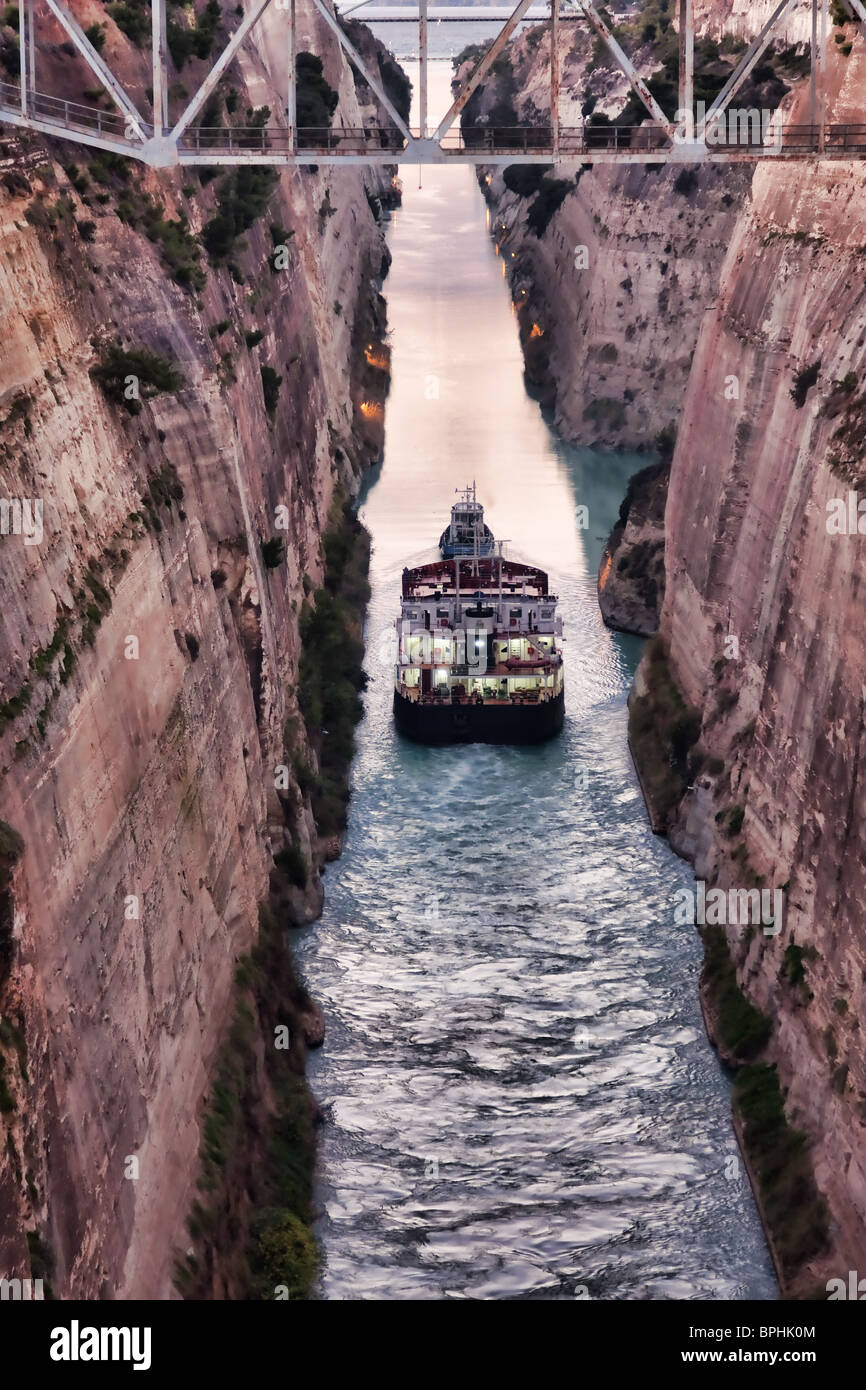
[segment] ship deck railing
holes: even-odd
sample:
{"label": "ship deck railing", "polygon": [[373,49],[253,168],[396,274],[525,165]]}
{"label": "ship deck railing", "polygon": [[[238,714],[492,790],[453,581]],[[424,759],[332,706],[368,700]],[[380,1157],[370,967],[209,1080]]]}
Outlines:
{"label": "ship deck railing", "polygon": [[399,684],[397,688],[399,694],[411,702],[427,706],[467,706],[472,705],[499,706],[519,704],[537,704],[552,701],[561,692],[545,688],[534,691],[512,692],[506,695],[485,695],[481,697],[471,694],[456,697],[453,693],[437,692],[420,692],[418,687]]}
{"label": "ship deck railing", "polygon": [[[543,592],[539,589],[511,588],[504,583],[501,593],[497,585],[485,590],[469,590],[460,585],[459,598],[461,603],[469,603],[475,600],[493,604],[520,600],[537,604],[554,605],[559,601],[557,595]],[[407,589],[403,595],[403,603],[423,603],[439,598],[444,600],[458,597],[453,581],[449,584],[421,581]]]}
{"label": "ship deck railing", "polygon": [[562,654],[558,652],[538,660],[528,659],[524,660],[512,659],[510,663],[483,666],[465,664],[450,664],[441,660],[426,662],[402,661],[399,665],[419,671],[447,669],[449,675],[453,678],[485,680],[504,679],[521,674],[530,675],[540,671],[550,671],[560,669],[563,663]]}

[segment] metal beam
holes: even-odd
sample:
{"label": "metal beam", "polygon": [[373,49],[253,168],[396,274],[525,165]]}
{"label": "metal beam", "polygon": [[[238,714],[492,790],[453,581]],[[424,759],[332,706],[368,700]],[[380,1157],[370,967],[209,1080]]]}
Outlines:
{"label": "metal beam", "polygon": [[818,67],[819,79],[819,139],[818,146],[821,153],[825,151],[828,100],[827,79],[827,53],[829,14],[829,0],[822,0]]}
{"label": "metal beam", "polygon": [[148,139],[144,120],[122,86],[92,45],[75,19],[59,0],[45,0],[49,7],[61,24],[80,53],[123,114],[136,135],[142,142]]}
{"label": "metal beam", "polygon": [[245,38],[267,9],[272,0],[256,0],[254,6],[247,14],[223,51],[209,74],[176,123],[169,137],[176,142],[196,116],[215,88],[222,75],[234,58]]}
{"label": "metal beam", "polygon": [[419,107],[420,139],[425,140],[427,136],[428,102],[428,29],[427,0],[419,0]]}
{"label": "metal beam", "polygon": [[705,138],[708,128],[715,124],[745,80],[757,64],[769,44],[773,30],[778,22],[797,0],[778,0],[775,10],[754,41],[710,108],[696,133],[699,140]]}
{"label": "metal beam", "polygon": [[811,15],[810,64],[810,123],[814,128],[817,124],[818,108],[818,0],[812,0]]}
{"label": "metal beam", "polygon": [[313,4],[326,21],[354,65],[364,78],[407,141],[411,142],[413,138],[409,128],[386,94],[380,81],[368,71],[360,54],[345,34],[334,16],[322,0],[313,0]]}
{"label": "metal beam", "polygon": [[596,32],[604,41],[618,64],[629,80],[634,90],[654,120],[662,126],[672,139],[675,128],[652,95],[629,58],[617,41],[591,0],[575,0]]}
{"label": "metal beam", "polygon": [[689,140],[694,140],[694,65],[695,45],[694,0],[679,0],[679,112],[683,117],[686,128],[684,133]]}
{"label": "metal beam", "polygon": [[552,139],[552,146],[554,157],[558,156],[559,144],[559,60],[558,50],[559,30],[559,0],[551,0],[550,41],[551,48],[550,69],[550,77],[551,89],[550,96]]}
{"label": "metal beam", "polygon": [[525,13],[529,8],[533,0],[519,0],[518,4],[493,42],[463,85],[449,110],[443,118],[433,135],[434,140],[439,141],[450,128],[493,63],[503,49]]}
{"label": "metal beam", "polygon": [[157,138],[162,138],[168,123],[167,98],[166,19],[166,7],[165,0],[151,0],[152,8],[152,59],[153,111],[154,133]]}
{"label": "metal beam", "polygon": [[30,49],[28,39],[27,30],[32,17],[23,4],[19,2],[19,58],[20,80],[20,107],[22,116],[26,117],[28,113],[28,101],[29,83],[28,70]]}
{"label": "metal beam", "polygon": [[27,9],[28,25],[28,38],[29,54],[28,67],[30,87],[34,93],[37,89],[36,56],[37,51],[36,44],[35,0],[24,0]]}
{"label": "metal beam", "polygon": [[288,71],[287,94],[287,118],[290,140],[290,150],[295,151],[297,147],[297,77],[296,64],[297,60],[296,49],[296,13],[295,0],[290,0],[290,6],[288,14],[289,31],[288,36]]}

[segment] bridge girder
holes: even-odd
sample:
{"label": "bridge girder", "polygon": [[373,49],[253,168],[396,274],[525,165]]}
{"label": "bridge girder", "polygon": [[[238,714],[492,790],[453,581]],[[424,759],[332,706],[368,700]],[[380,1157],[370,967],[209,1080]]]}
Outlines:
{"label": "bridge girder", "polygon": [[[430,135],[427,110],[428,0],[418,0],[421,124],[417,132],[409,127],[324,0],[311,0],[351,63],[377,97],[394,130],[374,129],[362,148],[339,127],[318,143],[296,125],[296,39],[295,0],[253,0],[228,42],[172,126],[168,114],[169,68],[165,0],[152,0],[153,119],[149,124],[61,0],[19,0],[21,57],[19,90],[0,82],[0,121],[129,156],[157,168],[178,165],[298,164],[491,163],[567,161],[586,156],[596,163],[694,162],[740,162],[765,157],[844,157],[846,148],[863,157],[857,140],[838,140],[828,129],[824,77],[828,0],[812,0],[812,141],[774,148],[712,149],[713,134],[796,0],[780,0],[706,114],[696,121],[694,113],[695,0],[678,0],[680,43],[679,108],[673,120],[663,111],[592,0],[552,0],[549,7],[551,123],[546,136],[524,132],[523,146],[513,138],[520,130],[499,132],[503,139],[454,146],[451,128],[527,14],[534,0],[517,0],[507,19],[460,84],[451,105]],[[610,148],[598,148],[598,140],[587,140],[578,152],[574,129],[565,133],[560,124],[559,20],[582,20],[598,35],[640,99],[663,140],[635,149],[615,138]],[[261,148],[241,132],[228,131],[225,145],[208,138],[205,149],[194,123],[253,30],[273,5],[286,19],[286,125],[261,131]],[[123,131],[101,109],[55,98],[37,90],[36,4],[43,4],[59,23],[114,103]],[[864,34],[865,0],[841,0]],[[363,13],[363,3],[351,12]]]}

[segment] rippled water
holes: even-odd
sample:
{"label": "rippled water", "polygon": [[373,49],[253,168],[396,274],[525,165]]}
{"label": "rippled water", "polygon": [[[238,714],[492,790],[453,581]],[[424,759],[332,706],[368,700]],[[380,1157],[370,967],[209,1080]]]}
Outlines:
{"label": "rippled water", "polygon": [[[392,227],[393,268],[387,287],[394,357],[384,465],[361,505],[374,542],[368,654],[371,681],[360,736],[344,858],[327,871],[325,916],[297,937],[299,961],[328,1018],[326,1046],[311,1058],[310,1080],[330,1119],[321,1137],[318,1196],[326,1298],[774,1298],[777,1290],[746,1178],[725,1175],[737,1167],[728,1086],[703,1033],[698,1005],[699,946],[693,931],[673,925],[673,894],[691,881],[687,869],[649,829],[626,744],[626,697],[640,644],[605,630],[596,603],[595,574],[602,539],[614,520],[628,476],[642,461],[566,449],[553,438],[524,390],[516,327],[471,170],[425,170],[422,190],[405,170],[405,202]],[[543,747],[426,749],[401,740],[392,726],[390,672],[379,660],[379,638],[395,615],[404,560],[433,542],[447,519],[454,488],[475,476],[492,529],[549,567],[566,622],[566,727],[562,738]],[[590,530],[577,528],[577,504],[590,506]],[[445,64],[438,85],[447,97]]]}

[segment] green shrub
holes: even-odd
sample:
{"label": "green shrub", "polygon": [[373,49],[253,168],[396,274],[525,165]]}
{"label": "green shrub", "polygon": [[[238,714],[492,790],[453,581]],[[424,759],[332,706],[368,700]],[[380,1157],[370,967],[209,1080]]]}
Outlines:
{"label": "green shrub", "polygon": [[338,103],[338,95],[324,79],[322,59],[310,52],[301,50],[296,57],[296,117],[298,127],[329,127]]}
{"label": "green shrub", "polygon": [[270,366],[266,364],[261,366],[260,371],[265,407],[268,414],[273,417],[276,411],[279,397],[279,391],[284,379]]}
{"label": "green shrub", "polygon": [[806,1135],[789,1126],[784,1109],[784,1100],[775,1066],[756,1064],[740,1068],[735,1083],[734,1101],[742,1120],[745,1146],[756,1177],[769,1230],[783,1272],[790,1278],[826,1247],[828,1235],[826,1204],[816,1186],[810,1163]]}
{"label": "green shrub", "polygon": [[275,536],[262,542],[261,550],[263,562],[268,569],[276,569],[285,562],[285,539],[281,536]]}
{"label": "green shrub", "polygon": [[5,729],[6,725],[14,721],[31,704],[32,694],[29,683],[24,683],[17,692],[0,705],[0,734]]}
{"label": "green shrub", "polygon": [[176,465],[167,461],[159,471],[148,476],[147,487],[147,498],[152,508],[164,507],[170,510],[175,502],[183,501],[184,489],[177,472]]}
{"label": "green shrub", "polygon": [[0,1053],[0,1114],[8,1114],[14,1112],[17,1108],[16,1103],[8,1087],[5,1074],[6,1064],[6,1060],[2,1053]]}
{"label": "green shrub", "polygon": [[806,988],[807,984],[805,965],[805,948],[791,942],[785,949],[783,961],[779,976],[786,979],[792,988]]}
{"label": "green shrub", "polygon": [[6,822],[0,819],[0,859],[8,865],[14,865],[20,858],[24,851],[24,842],[20,834]]}
{"label": "green shrub", "polygon": [[716,926],[706,926],[702,933],[705,952],[702,977],[712,1002],[718,1023],[720,1040],[728,1053],[738,1061],[749,1061],[755,1058],[767,1044],[772,1030],[772,1021],[753,1006],[740,989],[723,928]]}
{"label": "green shrub", "polygon": [[503,174],[504,185],[523,199],[536,195],[539,191],[545,176],[553,170],[553,165],[531,164],[516,164],[505,167]]}
{"label": "green shrub", "polygon": [[254,1245],[251,1261],[255,1274],[255,1294],[262,1300],[273,1299],[277,1288],[286,1289],[289,1301],[307,1299],[316,1274],[318,1259],[316,1243],[309,1227],[289,1211],[281,1209],[261,1217],[254,1230]]}
{"label": "green shrub", "polygon": [[[191,1204],[187,1226],[195,1248],[177,1262],[174,1281],[185,1297],[202,1299],[211,1296],[214,1265],[218,1259],[235,1299],[274,1299],[277,1285],[287,1285],[290,1298],[308,1297],[315,1277],[318,1256],[312,1233],[312,1175],[315,1150],[312,1107],[303,1074],[303,1047],[275,1048],[275,1025],[287,1026],[291,1040],[300,1035],[298,1015],[309,1010],[312,1001],[295,973],[285,931],[265,904],[260,907],[258,939],[249,955],[241,959],[235,976],[238,995],[228,1032],[220,1048],[202,1126],[198,1199]],[[239,1191],[245,1196],[240,1204],[233,1199]]]}
{"label": "green shrub", "polygon": [[106,35],[105,26],[96,22],[84,29],[84,35],[97,53],[101,53],[106,41]]}
{"label": "green shrub", "polygon": [[573,180],[553,179],[545,179],[527,213],[527,225],[535,234],[541,240],[553,217],[575,186]]}
{"label": "green shrub", "polygon": [[817,384],[822,364],[821,360],[817,360],[808,367],[804,369],[795,376],[794,385],[790,392],[791,397],[794,401],[797,408],[801,409],[805,404],[809,391]]}
{"label": "green shrub", "polygon": [[[100,384],[109,399],[123,405],[132,413],[137,413],[141,406],[141,400],[151,398],[163,393],[173,393],[179,389],[182,380],[175,365],[163,357],[144,348],[126,350],[116,343],[103,348],[100,363],[91,369],[90,376]],[[135,378],[139,395],[128,398],[126,394],[129,378]]]}
{"label": "green shrub", "polygon": [[242,166],[224,178],[217,189],[217,211],[202,229],[202,242],[212,261],[219,263],[227,261],[234,251],[238,238],[256,222],[267,210],[270,199],[279,180],[279,173],[268,167]]}
{"label": "green shrub", "polygon": [[152,29],[150,13],[145,0],[119,0],[119,3],[110,3],[106,5],[106,13],[110,16],[121,31],[138,47],[145,47],[151,40]]}
{"label": "green shrub", "polygon": [[279,869],[286,874],[292,884],[297,887],[302,888],[306,886],[308,879],[308,867],[307,862],[299,843],[293,842],[288,846],[282,849],[274,855],[274,862]]}
{"label": "green shrub", "polygon": [[741,832],[745,815],[745,808],[738,806],[729,809],[727,820],[727,834],[732,837],[737,835]]}
{"label": "green shrub", "polygon": [[672,459],[675,451],[677,436],[677,428],[675,424],[671,423],[658,432],[655,438],[654,446],[662,462],[669,463]]}
{"label": "green shrub", "polygon": [[172,59],[178,71],[182,71],[187,61],[193,57],[204,59],[209,58],[213,50],[222,15],[219,0],[208,0],[205,10],[198,16],[193,27],[178,23],[170,17],[167,22],[166,33],[167,42]]}
{"label": "green shrub", "polygon": [[24,851],[23,837],[6,822],[0,819],[0,986],[3,985],[10,971],[14,954],[14,901],[11,889],[12,871]]}
{"label": "green shrub", "polygon": [[687,787],[689,775],[688,755],[700,736],[701,721],[699,712],[686,705],[670,670],[665,645],[657,635],[647,644],[645,669],[647,693],[632,699],[629,712],[629,741],[640,770],[647,796],[663,829]]}
{"label": "green shrub", "polygon": [[625,404],[620,400],[613,397],[591,398],[584,407],[582,414],[584,420],[597,426],[599,430],[605,433],[618,430],[624,425],[626,418]]}
{"label": "green shrub", "polygon": [[354,729],[363,711],[360,695],[368,682],[363,669],[364,648],[361,633],[363,612],[370,593],[366,577],[369,556],[369,538],[349,505],[338,498],[323,543],[326,573],[324,586],[315,591],[313,604],[305,599],[300,614],[301,654],[299,669],[298,698],[310,741],[318,751],[320,772],[310,786],[312,808],[320,835],[334,835],[345,828],[349,798],[348,773],[354,751]]}
{"label": "green shrub", "polygon": [[681,170],[674,181],[673,185],[674,191],[684,196],[688,196],[698,188],[699,184],[699,177],[697,171],[690,166]]}

